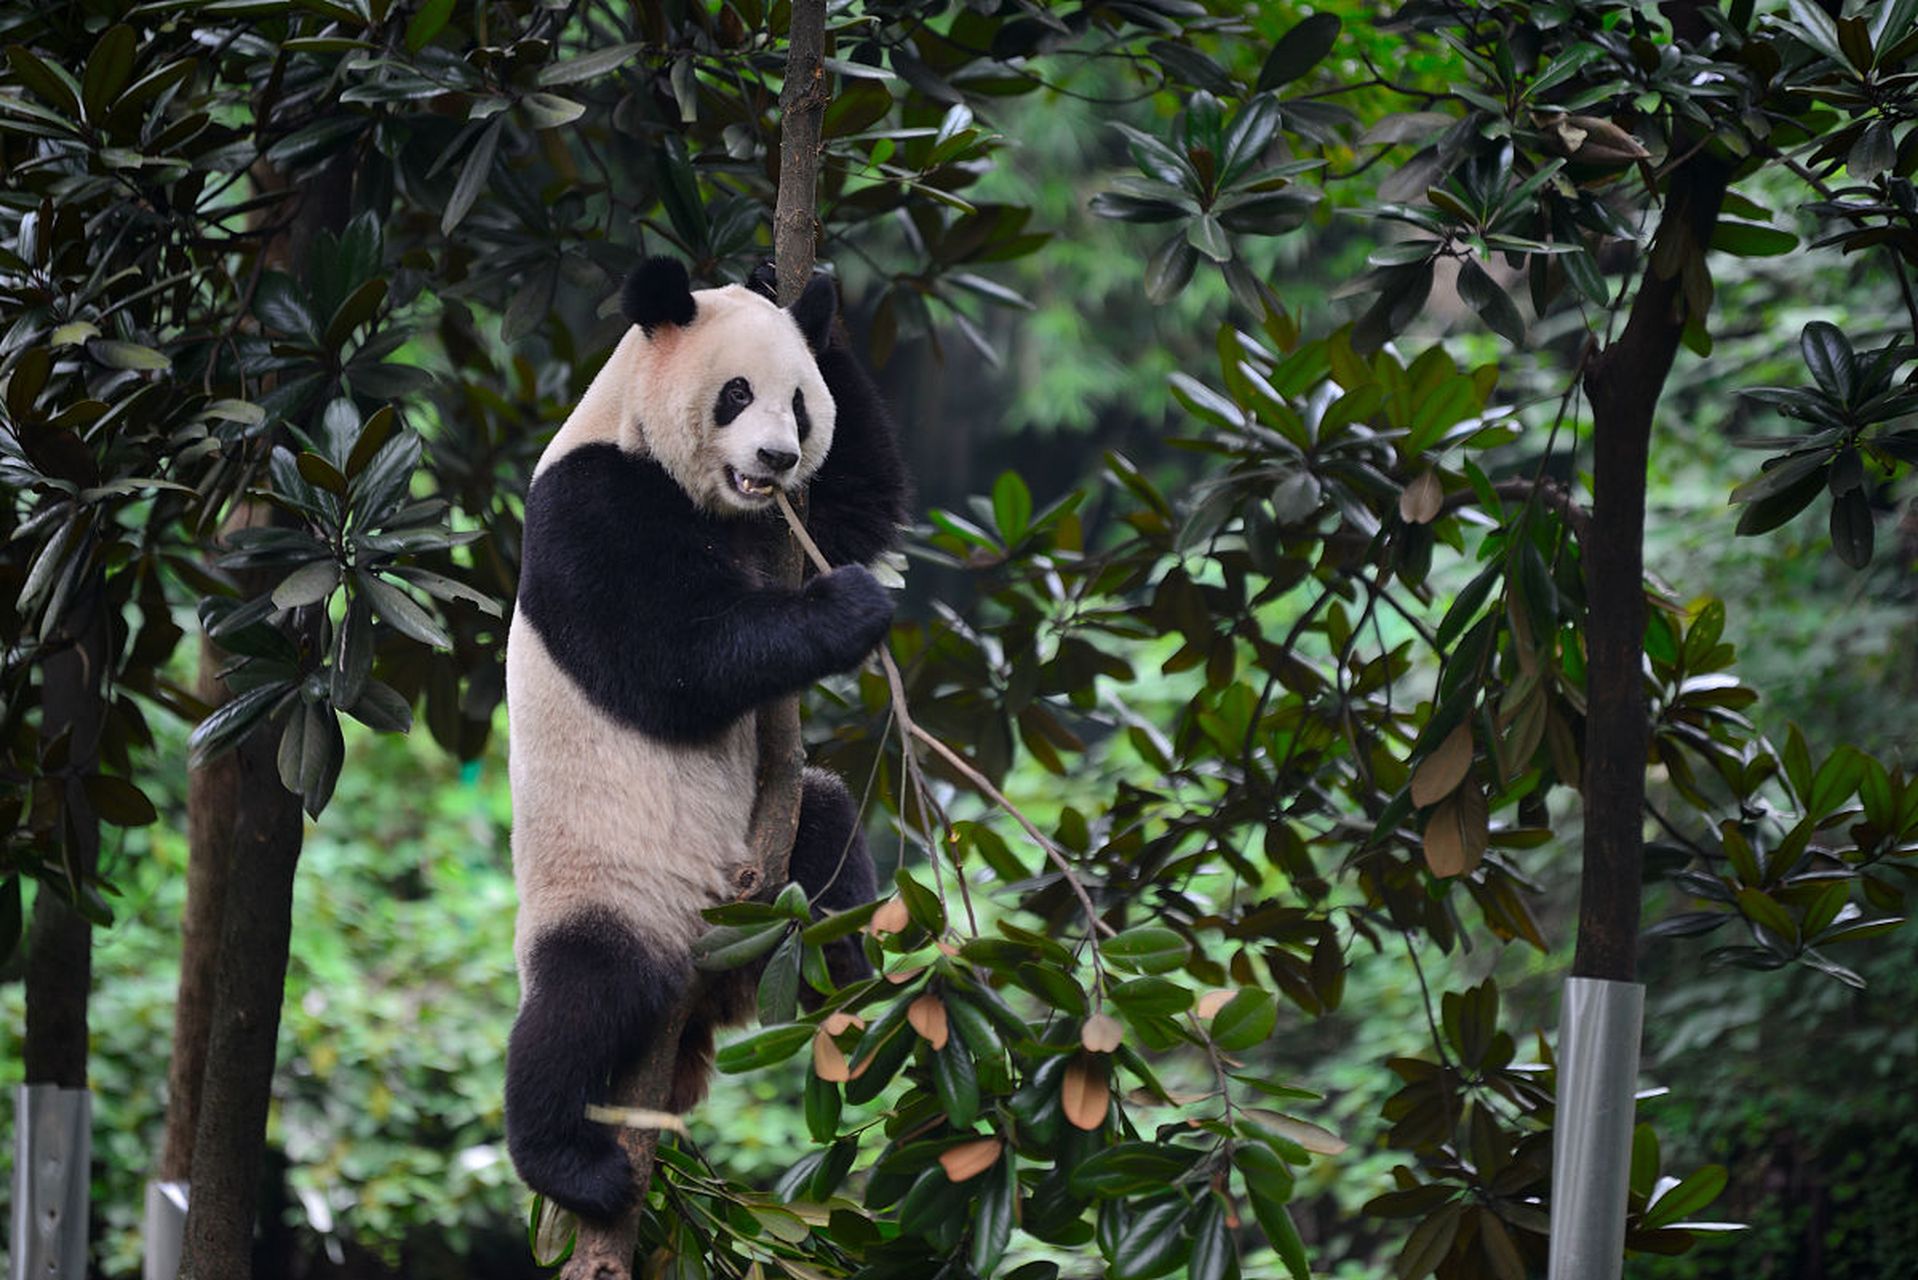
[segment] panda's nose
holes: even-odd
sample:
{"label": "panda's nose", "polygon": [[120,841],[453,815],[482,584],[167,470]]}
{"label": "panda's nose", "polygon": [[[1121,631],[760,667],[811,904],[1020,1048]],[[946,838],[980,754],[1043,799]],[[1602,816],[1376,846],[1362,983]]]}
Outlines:
{"label": "panda's nose", "polygon": [[797,452],[762,447],[757,450],[757,457],[775,473],[787,471],[796,464],[800,456]]}

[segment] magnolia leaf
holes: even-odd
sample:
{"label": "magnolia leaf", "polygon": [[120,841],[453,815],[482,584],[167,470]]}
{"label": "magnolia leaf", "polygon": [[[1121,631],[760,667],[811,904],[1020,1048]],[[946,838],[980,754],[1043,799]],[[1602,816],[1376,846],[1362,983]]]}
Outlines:
{"label": "magnolia leaf", "polygon": [[1100,1060],[1078,1055],[1067,1065],[1061,1085],[1061,1107],[1068,1120],[1077,1128],[1088,1131],[1099,1130],[1104,1124],[1109,1110],[1111,1093],[1104,1066]]}
{"label": "magnolia leaf", "polygon": [[943,1049],[948,1041],[950,1032],[946,1009],[942,1000],[936,995],[926,994],[914,1000],[907,1010],[907,1020],[916,1032],[929,1043],[935,1051]]}
{"label": "magnolia leaf", "polygon": [[979,1175],[996,1164],[1004,1148],[1003,1140],[998,1138],[982,1138],[950,1147],[940,1154],[938,1159],[949,1180],[954,1183],[961,1183]]}

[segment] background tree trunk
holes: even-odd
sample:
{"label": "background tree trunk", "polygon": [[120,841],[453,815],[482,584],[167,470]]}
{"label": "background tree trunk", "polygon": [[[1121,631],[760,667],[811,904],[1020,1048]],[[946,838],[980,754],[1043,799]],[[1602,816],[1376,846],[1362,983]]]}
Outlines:
{"label": "background tree trunk", "polygon": [[[88,1039],[88,1000],[91,976],[91,925],[58,890],[43,884],[35,899],[25,958],[25,1032],[23,1048],[24,1082],[78,1089],[87,1087]],[[98,770],[99,743],[105,710],[103,691],[108,649],[102,584],[96,570],[88,570],[90,581],[71,605],[67,620],[72,642],[47,658],[42,693],[43,735],[49,742],[68,734],[62,805],[65,812],[67,862],[76,884],[95,872],[100,844],[98,821],[82,780]]]}
{"label": "background tree trunk", "polygon": [[[1594,411],[1594,493],[1589,534],[1582,542],[1588,594],[1583,863],[1574,977],[1634,981],[1642,895],[1644,803],[1649,731],[1643,681],[1643,541],[1649,447],[1656,407],[1681,341],[1687,315],[1686,272],[1705,272],[1704,257],[1730,174],[1723,161],[1701,150],[1675,172],[1644,276],[1621,337],[1593,359],[1583,381]],[[1664,6],[1682,37],[1695,40],[1704,34],[1693,4]]]}
{"label": "background tree trunk", "polygon": [[[193,827],[189,877],[208,889],[203,930],[218,913],[217,956],[193,958],[198,981],[212,968],[211,1006],[202,1020],[189,1010],[176,1023],[176,1059],[195,1047],[180,1040],[205,1026],[203,1061],[187,1164],[190,1188],[179,1280],[250,1280],[252,1244],[289,946],[295,874],[303,840],[302,800],[280,781],[277,763],[278,723],[258,727],[221,762],[189,774],[189,814],[202,820]],[[316,233],[343,229],[352,205],[352,156],[345,153],[330,164],[320,179],[303,185],[290,231],[262,248],[270,264],[299,270],[309,259],[308,247]],[[277,174],[256,172],[263,186],[276,185]],[[265,583],[242,581],[242,590],[265,590]],[[202,949],[210,940],[210,931],[200,935]]]}
{"label": "background tree trunk", "polygon": [[[235,822],[242,805],[238,753],[218,757],[190,775],[188,791],[188,856],[186,896],[181,919],[181,958],[167,1086],[167,1105],[162,1152],[154,1174],[160,1181],[187,1181],[190,1174],[211,1022],[226,887],[231,872]],[[225,688],[216,673],[227,657],[209,638],[201,637],[197,694],[210,708],[225,700]]]}
{"label": "background tree trunk", "polygon": [[[789,53],[782,96],[781,174],[773,227],[780,304],[789,306],[809,280],[815,263],[817,173],[823,114],[831,95],[823,66],[825,0],[795,0],[792,8]],[[742,897],[784,882],[798,817],[803,750],[797,697],[784,699],[759,711],[756,792],[748,838],[751,861],[758,869],[757,882],[741,885]],[[654,1166],[658,1131],[627,1129],[621,1135],[639,1191],[635,1207],[612,1223],[581,1222],[572,1257],[561,1274],[561,1280],[630,1280],[638,1233]],[[652,1040],[653,1051],[614,1086],[614,1103],[623,1107],[657,1111],[665,1105],[681,1033],[698,990],[696,985]],[[803,564],[800,548],[789,538],[782,541],[775,563],[762,567],[772,580],[798,586]]]}

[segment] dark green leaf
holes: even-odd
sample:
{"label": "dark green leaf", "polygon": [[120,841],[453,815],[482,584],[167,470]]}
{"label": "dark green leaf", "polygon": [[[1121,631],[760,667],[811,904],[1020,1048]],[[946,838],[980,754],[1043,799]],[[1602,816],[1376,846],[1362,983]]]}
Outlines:
{"label": "dark green leaf", "polygon": [[1209,212],[1186,222],[1186,236],[1189,243],[1214,261],[1222,263],[1231,260],[1234,252],[1230,237],[1226,234],[1217,217]]}
{"label": "dark green leaf", "polygon": [[1128,1016],[1174,1016],[1192,1007],[1194,996],[1190,988],[1167,979],[1155,977],[1141,977],[1121,983],[1109,991],[1110,998]]}
{"label": "dark green leaf", "polygon": [[1470,257],[1461,259],[1458,280],[1460,297],[1476,311],[1489,328],[1516,345],[1523,345],[1525,338],[1525,326],[1517,307],[1508,294],[1496,284],[1475,259]]}
{"label": "dark green leaf", "polygon": [[1818,385],[1836,400],[1848,403],[1856,390],[1856,361],[1851,343],[1836,326],[1824,321],[1815,321],[1806,325],[1801,334],[1800,345],[1804,360]]}
{"label": "dark green leaf", "polygon": [[802,944],[797,930],[787,931],[769,960],[759,982],[757,992],[757,1013],[762,1025],[772,1025],[789,1021],[797,1015],[797,1008]]}
{"label": "dark green leaf", "polygon": [[720,1048],[715,1057],[715,1065],[722,1073],[734,1074],[769,1066],[787,1059],[810,1042],[815,1030],[804,1023],[770,1028]]}
{"label": "dark green leaf", "polygon": [[534,129],[545,130],[570,124],[584,114],[586,107],[581,103],[546,92],[533,92],[521,100],[521,105]]}
{"label": "dark green leaf", "polygon": [[1272,1032],[1276,1024],[1277,1009],[1274,995],[1260,988],[1243,988],[1211,1020],[1211,1037],[1221,1048],[1231,1051],[1245,1050],[1264,1041]]}
{"label": "dark green leaf", "polygon": [[210,713],[194,730],[189,739],[191,767],[198,768],[234,744],[260,721],[281,697],[295,686],[292,681],[277,681],[260,685],[234,697]]}
{"label": "dark green leaf", "polygon": [[1124,931],[1100,944],[1100,955],[1111,963],[1143,973],[1163,973],[1179,968],[1185,963],[1191,949],[1186,939],[1173,930],[1160,926],[1138,926]]}
{"label": "dark green leaf", "polygon": [[945,920],[944,908],[935,894],[920,883],[902,865],[895,874],[895,883],[912,920],[929,933],[936,935],[943,931]]}
{"label": "dark green leaf", "polygon": [[1164,241],[1148,261],[1145,274],[1145,286],[1148,299],[1156,305],[1164,305],[1179,294],[1189,282],[1195,270],[1198,254],[1189,242],[1184,231],[1180,230]]}
{"label": "dark green leaf", "polygon": [[403,591],[380,578],[374,573],[359,569],[356,574],[356,582],[365,595],[375,617],[406,636],[437,648],[452,648],[452,640],[427,611]]}
{"label": "dark green leaf", "polygon": [[1855,570],[1868,566],[1873,554],[1875,529],[1870,503],[1863,489],[1852,489],[1833,497],[1830,519],[1830,531],[1834,551],[1842,562]]}
{"label": "dark green leaf", "polygon": [[407,24],[404,39],[407,50],[411,53],[417,53],[430,43],[449,21],[454,5],[452,0],[425,0]]}
{"label": "dark green leaf", "polygon": [[1015,1216],[1018,1186],[1013,1153],[1008,1149],[997,1164],[985,1175],[977,1200],[969,1259],[971,1270],[976,1276],[989,1277],[996,1268],[1009,1245]]}
{"label": "dark green leaf", "polygon": [[1332,13],[1316,13],[1304,19],[1279,38],[1262,68],[1256,87],[1260,91],[1275,89],[1302,77],[1321,61],[1332,49],[1341,31],[1341,20]]}
{"label": "dark green leaf", "polygon": [[111,368],[150,371],[168,369],[171,363],[168,357],[152,348],[130,342],[108,339],[92,339],[87,344],[87,351],[94,359]]}
{"label": "dark green leaf", "polygon": [[804,1097],[804,1111],[809,1134],[814,1142],[822,1144],[833,1141],[837,1134],[837,1127],[842,1105],[839,1086],[809,1072]]}
{"label": "dark green leaf", "polygon": [[1218,1195],[1207,1195],[1199,1212],[1194,1230],[1188,1275],[1190,1280],[1225,1280],[1237,1274],[1237,1253],[1235,1241],[1226,1224],[1226,1214]]}
{"label": "dark green leaf", "polygon": [[87,63],[82,84],[82,97],[89,120],[98,121],[102,119],[115,98],[128,82],[134,65],[137,48],[135,31],[129,26],[121,22],[108,28],[97,41]]}
{"label": "dark green leaf", "polygon": [[949,1035],[944,1047],[932,1053],[932,1075],[936,1091],[949,1122],[956,1129],[965,1130],[977,1119],[980,1097],[975,1065],[963,1040]]}
{"label": "dark green leaf", "polygon": [[489,182],[494,156],[506,118],[501,115],[489,122],[481,131],[465,161],[445,208],[441,222],[441,233],[448,236],[460,223]]}
{"label": "dark green leaf", "polygon": [[322,560],[307,563],[291,573],[276,586],[272,594],[275,609],[289,609],[316,603],[327,598],[340,582],[340,567],[336,561]]}
{"label": "dark green leaf", "polygon": [[[380,680],[368,678],[364,682],[357,698],[343,709],[362,723],[380,732],[409,732],[412,724],[412,709],[406,700],[394,689]],[[369,627],[362,626],[361,631],[370,631]]]}
{"label": "dark green leaf", "polygon": [[1742,257],[1768,257],[1790,253],[1798,247],[1798,238],[1788,231],[1757,224],[1721,220],[1713,229],[1710,242],[1711,248]]}
{"label": "dark green leaf", "polygon": [[1824,490],[1822,468],[1813,468],[1795,482],[1782,490],[1750,502],[1741,515],[1735,531],[1742,536],[1758,535],[1779,527],[1797,515]]}
{"label": "dark green leaf", "polygon": [[625,43],[594,51],[578,57],[550,63],[540,69],[535,81],[543,87],[576,83],[594,78],[627,65],[643,66],[638,57],[645,45],[637,43]]}
{"label": "dark green leaf", "polygon": [[157,820],[158,814],[150,799],[136,786],[126,779],[110,775],[92,775],[85,779],[84,786],[88,799],[101,820],[117,827],[134,827],[148,825]]}
{"label": "dark green leaf", "polygon": [[72,120],[78,121],[82,116],[81,103],[77,86],[69,74],[45,62],[23,44],[12,44],[7,47],[8,59],[15,75],[22,84]]}
{"label": "dark green leaf", "polygon": [[1190,1207],[1182,1197],[1172,1197],[1147,1204],[1138,1210],[1114,1243],[1110,1275],[1113,1280],[1149,1280],[1173,1270],[1189,1257],[1190,1247],[1188,1234]]}
{"label": "dark green leaf", "polygon": [[1683,1220],[1715,1201],[1728,1184],[1728,1173],[1724,1166],[1708,1165],[1701,1168],[1667,1191],[1649,1206],[1640,1225],[1641,1230],[1655,1230]]}
{"label": "dark green leaf", "polygon": [[782,919],[755,926],[721,925],[709,929],[693,943],[693,957],[698,968],[707,971],[719,971],[741,967],[778,946],[788,933],[789,924]]}

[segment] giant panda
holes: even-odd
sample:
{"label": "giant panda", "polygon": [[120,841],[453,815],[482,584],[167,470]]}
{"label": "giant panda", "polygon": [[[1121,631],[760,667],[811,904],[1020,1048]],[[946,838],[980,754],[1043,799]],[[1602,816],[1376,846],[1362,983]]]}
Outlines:
{"label": "giant panda", "polygon": [[[621,300],[630,328],[538,461],[525,503],[521,574],[506,656],[513,864],[519,900],[515,948],[523,994],[507,1048],[505,1114],[509,1152],[524,1182],[559,1204],[594,1219],[616,1216],[635,1195],[629,1164],[612,1127],[587,1120],[584,1112],[649,1046],[668,1011],[697,980],[689,948],[705,927],[700,910],[737,897],[755,788],[757,707],[859,664],[887,633],[894,606],[866,567],[893,544],[905,511],[905,477],[890,419],[837,324],[831,280],[816,276],[789,310],[745,285],[693,291],[683,264],[654,257],[628,277]],[[850,793],[833,774],[807,768],[790,871],[817,908],[843,909],[874,897],[873,872]],[[684,1111],[704,1094],[716,1024],[738,1020],[749,1004],[750,985],[721,974],[701,994],[679,1047],[669,1108]],[[808,528],[834,568],[793,589],[762,579],[763,550],[787,534],[772,492],[808,488]],[[828,964],[840,982],[868,970],[856,943],[838,942]]]}

